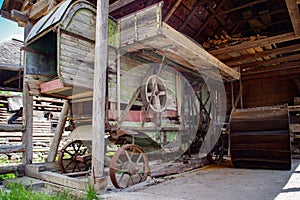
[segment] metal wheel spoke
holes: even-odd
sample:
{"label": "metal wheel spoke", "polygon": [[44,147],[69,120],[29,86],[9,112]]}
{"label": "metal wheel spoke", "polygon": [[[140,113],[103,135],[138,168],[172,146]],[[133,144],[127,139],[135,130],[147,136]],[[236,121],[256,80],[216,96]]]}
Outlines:
{"label": "metal wheel spoke", "polygon": [[76,149],[74,149],[76,154],[78,154],[78,153],[80,149],[81,145],[80,143],[77,147],[77,151]]}
{"label": "metal wheel spoke", "polygon": [[85,153],[86,153],[88,149],[86,147],[83,152],[82,151],[81,155],[85,155]]}
{"label": "metal wheel spoke", "polygon": [[136,163],[140,163],[139,162],[143,155],[141,153],[136,162]]}
{"label": "metal wheel spoke", "polygon": [[72,158],[65,168],[67,169],[71,164],[73,162]]}
{"label": "metal wheel spoke", "polygon": [[73,167],[72,172],[75,172],[76,168],[78,164],[79,163],[75,162],[75,166]]}
{"label": "metal wheel spoke", "polygon": [[125,153],[127,157],[129,162],[132,163],[131,158],[130,158],[128,153],[126,149],[125,152]]}
{"label": "metal wheel spoke", "polygon": [[65,149],[64,152],[65,153],[69,154],[72,158],[75,154],[74,154]]}
{"label": "metal wheel spoke", "polygon": [[129,175],[133,185],[137,184],[135,183],[133,178],[132,175]]}
{"label": "metal wheel spoke", "polygon": [[121,183],[123,179],[125,173],[122,173],[121,177],[120,177],[118,182]]}

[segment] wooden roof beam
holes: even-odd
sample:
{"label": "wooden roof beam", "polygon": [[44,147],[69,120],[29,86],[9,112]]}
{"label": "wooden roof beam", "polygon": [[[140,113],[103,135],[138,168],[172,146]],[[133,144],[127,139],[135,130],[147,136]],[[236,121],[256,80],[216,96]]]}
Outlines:
{"label": "wooden roof beam", "polygon": [[[200,27],[196,32],[196,33],[193,37],[193,38],[197,38],[202,32],[204,30],[205,30],[210,23],[210,21],[213,17],[212,15],[210,16],[206,19],[204,24],[201,26]],[[215,9],[217,11],[221,10],[222,5],[226,2],[223,0],[220,4],[219,3]]]}
{"label": "wooden roof beam", "polygon": [[281,63],[292,61],[299,60],[299,54],[294,54],[296,55],[287,56],[274,59],[265,61],[256,62],[247,64],[243,64],[238,66],[233,66],[236,67],[240,67],[241,69],[254,68],[262,66],[266,66],[275,65]]}
{"label": "wooden roof beam", "polygon": [[262,67],[255,69],[243,71],[242,70],[242,74],[243,76],[248,75],[252,75],[256,74],[267,73],[276,71],[281,70],[288,70],[292,69],[297,68],[299,69],[300,63],[300,61],[291,61],[293,62],[289,62],[281,64],[280,64],[273,66]]}
{"label": "wooden roof beam", "polygon": [[213,55],[216,56],[216,55],[227,54],[233,52],[244,50],[248,49],[249,48],[259,47],[276,43],[279,43],[294,40],[300,38],[300,36],[296,36],[295,33],[291,32],[293,33],[288,33],[275,36],[259,40],[255,41],[250,41],[244,42],[241,44],[233,46],[228,46],[220,49],[208,51]]}
{"label": "wooden roof beam", "polygon": [[43,16],[43,15],[47,14],[48,10],[48,8],[50,5],[52,1],[53,0],[41,0],[31,6],[29,15],[29,19],[32,20],[36,20]]}
{"label": "wooden roof beam", "polygon": [[246,8],[253,6],[253,5],[263,3],[269,1],[267,0],[256,0],[258,1],[249,2],[251,3],[244,4],[240,6],[236,7],[235,8],[220,12],[218,12],[218,14],[213,15],[213,17],[222,15],[230,13],[236,11]]}
{"label": "wooden roof beam", "polygon": [[286,46],[288,47],[277,48],[260,52],[258,52],[254,54],[249,54],[236,57],[234,57],[226,59],[219,59],[223,62],[229,66],[231,66],[230,63],[238,61],[246,61],[251,58],[251,59],[256,58],[260,58],[275,55],[284,54],[282,53],[287,53],[291,52],[300,51],[300,44],[295,44],[297,45]]}
{"label": "wooden roof beam", "polygon": [[[242,80],[253,79],[265,78],[269,77],[284,76],[289,76],[293,74],[300,74],[300,70],[299,65],[300,63],[298,63],[298,65],[293,67],[293,66],[282,68],[282,67],[277,69],[273,71],[266,72],[262,72],[255,74],[244,74],[240,77],[242,77]],[[279,65],[282,66],[284,65]]]}
{"label": "wooden roof beam", "polygon": [[189,14],[186,18],[185,20],[179,28],[178,30],[181,31],[185,28],[188,23],[192,18],[199,7],[207,3],[209,0],[202,1],[198,0],[193,6],[193,8],[189,13]]}
{"label": "wooden roof beam", "polygon": [[300,16],[298,6],[298,0],[296,3],[296,0],[285,0],[289,13],[293,27],[294,31],[296,35],[300,35]]}
{"label": "wooden roof beam", "polygon": [[28,14],[25,13],[14,9],[11,12],[11,17],[13,17],[17,22],[18,20],[18,25],[22,27],[24,27],[28,21],[29,19]]}
{"label": "wooden roof beam", "polygon": [[121,8],[127,5],[136,1],[137,0],[119,0],[113,3],[114,4],[109,5],[109,12],[112,12]]}
{"label": "wooden roof beam", "polygon": [[182,0],[177,0],[176,2],[167,14],[163,21],[166,22],[167,22],[179,6]]}
{"label": "wooden roof beam", "polygon": [[249,21],[250,20],[260,19],[263,17],[261,16],[272,15],[286,12],[286,9],[280,9],[278,10],[277,10],[265,13],[262,15],[258,15],[250,17],[244,18],[235,22],[234,22],[230,25],[229,29],[233,29],[233,27],[237,26],[235,25],[240,25]]}

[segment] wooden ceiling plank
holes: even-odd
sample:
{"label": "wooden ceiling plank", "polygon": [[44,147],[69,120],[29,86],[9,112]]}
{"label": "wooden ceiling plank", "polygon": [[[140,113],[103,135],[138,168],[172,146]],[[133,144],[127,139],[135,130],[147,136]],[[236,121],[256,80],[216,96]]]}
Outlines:
{"label": "wooden ceiling plank", "polygon": [[279,43],[294,40],[300,38],[300,36],[296,36],[295,33],[291,32],[293,33],[287,33],[259,40],[255,41],[250,41],[244,42],[238,45],[225,47],[220,49],[208,51],[215,56],[223,54],[227,54],[231,52],[244,50],[250,48],[252,48],[260,46],[260,47],[265,45]]}
{"label": "wooden ceiling plank", "polygon": [[255,74],[266,73],[281,70],[287,70],[295,68],[299,68],[300,64],[300,61],[292,61],[294,62],[290,62],[273,66],[262,67],[257,69],[249,70],[242,72],[242,75],[253,75]]}
{"label": "wooden ceiling plank", "polygon": [[[235,22],[230,25],[229,29],[233,29],[234,26],[242,24],[248,22],[249,20],[260,19],[263,17],[260,15],[256,15],[258,16],[247,17],[249,18],[244,18],[241,20],[239,20]],[[270,16],[276,14],[284,13],[287,10],[283,9],[278,9],[280,10],[276,10],[271,12],[264,13],[263,16]],[[271,24],[270,22],[269,24]]]}
{"label": "wooden ceiling plank", "polygon": [[268,50],[261,52],[260,52],[253,54],[243,55],[238,57],[234,57],[226,59],[219,59],[223,62],[230,66],[231,66],[230,64],[231,62],[242,61],[246,61],[251,58],[258,58],[275,55],[292,52],[300,50],[300,44],[295,44],[297,45],[293,45],[285,47],[273,49]]}
{"label": "wooden ceiling plank", "polygon": [[287,69],[282,69],[275,71],[264,73],[255,74],[251,75],[243,75],[242,77],[242,81],[246,80],[255,79],[253,80],[258,79],[271,77],[282,76],[289,76],[293,74],[300,74],[300,68],[298,67],[293,67],[295,68]]}
{"label": "wooden ceiling plank", "polygon": [[266,66],[278,64],[280,63],[292,61],[299,60],[299,54],[295,54],[297,55],[292,55],[278,58],[270,60],[260,62],[256,62],[252,63],[244,64],[237,66],[233,66],[236,67],[240,67],[241,69],[252,68],[258,67],[261,66]]}
{"label": "wooden ceiling plank", "polygon": [[114,4],[109,5],[109,12],[112,12],[121,8],[129,4],[134,2],[135,1],[137,0],[119,0],[113,3]]}
{"label": "wooden ceiling plank", "polygon": [[182,0],[177,0],[176,2],[167,14],[163,21],[166,22],[167,22],[179,6]]}
{"label": "wooden ceiling plank", "polygon": [[216,19],[220,24],[226,28],[227,24],[223,18],[218,15],[216,15],[214,14],[216,14],[215,10],[208,5],[207,7],[209,11],[213,14]]}
{"label": "wooden ceiling plank", "polygon": [[198,0],[194,5],[192,10],[190,11],[188,16],[187,16],[185,20],[179,28],[178,30],[181,31],[185,28],[188,23],[192,18],[199,7],[207,3],[209,0],[202,1]]}
{"label": "wooden ceiling plank", "polygon": [[298,5],[296,2],[296,0],[285,0],[289,13],[290,17],[293,27],[294,31],[296,35],[300,35],[300,16],[299,12]]}
{"label": "wooden ceiling plank", "polygon": [[235,8],[220,12],[218,14],[212,15],[214,16],[218,16],[230,13],[236,11],[246,8],[250,7],[256,4],[260,4],[261,3],[269,1],[267,0],[256,0],[258,1],[249,2],[251,3],[244,4],[240,6],[236,7]]}
{"label": "wooden ceiling plank", "polygon": [[[213,20],[213,16],[209,16],[211,17],[208,17],[203,25],[201,26],[200,27],[196,32],[196,34],[192,37],[195,39],[201,34],[203,30],[205,30],[210,23],[211,21],[212,18]],[[225,3],[225,0],[223,0],[220,4],[219,3],[215,9],[217,11],[219,11],[224,3]],[[226,2],[228,3],[227,0]]]}

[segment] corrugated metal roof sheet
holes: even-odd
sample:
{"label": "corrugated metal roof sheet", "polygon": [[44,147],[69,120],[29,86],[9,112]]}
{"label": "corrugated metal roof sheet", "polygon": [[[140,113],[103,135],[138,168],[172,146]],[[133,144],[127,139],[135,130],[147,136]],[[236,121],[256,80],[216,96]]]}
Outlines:
{"label": "corrugated metal roof sheet", "polygon": [[48,30],[49,32],[49,28],[52,27],[53,27],[61,20],[67,9],[72,2],[72,0],[68,0],[65,2],[60,6],[50,12],[37,22],[31,30],[26,39],[25,42],[26,43],[30,42],[31,40],[41,33]]}

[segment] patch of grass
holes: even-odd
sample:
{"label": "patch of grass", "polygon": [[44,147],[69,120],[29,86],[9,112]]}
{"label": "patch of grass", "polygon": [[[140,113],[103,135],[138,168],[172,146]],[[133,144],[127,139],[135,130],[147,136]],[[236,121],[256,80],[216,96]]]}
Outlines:
{"label": "patch of grass", "polygon": [[95,191],[93,186],[92,185],[88,185],[86,190],[86,194],[83,198],[78,198],[72,195],[70,191],[66,190],[60,191],[62,192],[57,192],[50,195],[51,194],[47,194],[44,192],[36,192],[32,190],[32,187],[27,188],[21,183],[12,182],[7,185],[7,191],[3,190],[0,190],[0,200],[95,200],[93,199],[98,200],[98,198]]}
{"label": "patch of grass", "polygon": [[3,180],[15,178],[15,174],[13,173],[9,173],[7,174],[0,174],[0,181],[5,181]]}
{"label": "patch of grass", "polygon": [[21,183],[12,182],[7,185],[7,189],[8,187],[9,191],[0,191],[0,199],[3,200],[29,200],[73,200],[74,198],[69,192],[63,191],[63,192],[52,195],[45,194],[44,192],[34,192],[31,187],[27,188]]}
{"label": "patch of grass", "polygon": [[98,199],[95,189],[92,184],[88,184],[86,188],[86,192],[85,199],[88,200],[98,200]]}

